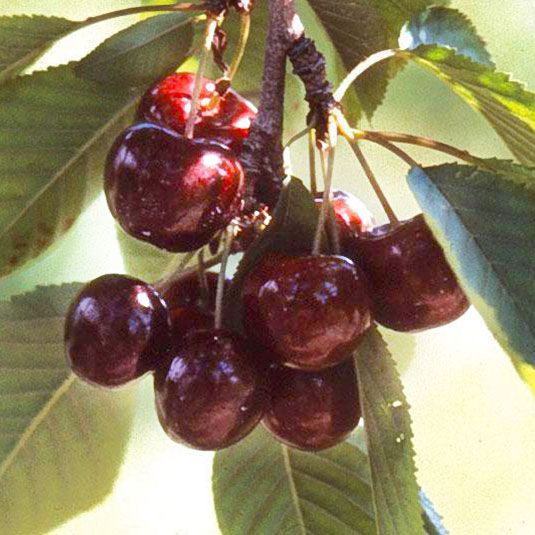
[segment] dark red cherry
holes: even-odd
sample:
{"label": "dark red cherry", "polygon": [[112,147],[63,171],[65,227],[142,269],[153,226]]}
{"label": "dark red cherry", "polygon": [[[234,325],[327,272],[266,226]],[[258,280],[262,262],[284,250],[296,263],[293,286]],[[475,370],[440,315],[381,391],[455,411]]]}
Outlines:
{"label": "dark red cherry", "polygon": [[421,214],[394,227],[390,224],[379,227],[372,232],[359,235],[354,252],[354,260],[363,268],[370,282],[370,294],[373,298],[373,318],[383,325],[398,331],[413,332],[442,325],[455,320],[467,310],[469,304],[445,258],[443,251],[433,236]]}
{"label": "dark red cherry", "polygon": [[262,379],[255,365],[255,355],[240,337],[223,330],[205,330],[191,333],[180,347],[174,351],[168,364],[159,368],[155,374],[155,389],[157,413],[163,428],[172,439],[198,449],[213,450],[224,448],[238,441],[252,431],[262,417],[265,404],[265,390]]}
{"label": "dark red cherry", "polygon": [[281,362],[289,366],[312,370],[334,365],[350,357],[359,340],[360,335],[370,326],[371,320],[367,289],[361,272],[350,260],[335,256],[307,256],[295,257],[273,254],[263,258],[253,271],[249,273],[242,288],[244,326],[248,335],[277,355]]}
{"label": "dark red cherry", "polygon": [[[251,123],[257,113],[253,105],[230,88],[222,97],[217,91],[215,82],[203,78],[201,89],[199,105],[195,126],[195,136],[215,140],[237,150],[248,135]],[[182,134],[191,109],[191,101],[196,73],[184,73],[171,74],[151,87],[143,97],[137,112],[137,120],[161,124]]]}
{"label": "dark red cherry", "polygon": [[[354,236],[364,232],[371,231],[376,225],[373,215],[362,201],[350,193],[338,190],[332,193],[332,198],[331,202],[338,224],[338,228],[341,246],[344,250],[352,244]],[[321,207],[323,194],[319,193],[315,200],[318,207]]]}
{"label": "dark red cherry", "polygon": [[218,280],[218,273],[212,272],[206,272],[206,287],[204,290],[200,282],[199,275],[196,273],[184,278],[178,280],[171,284],[162,294],[170,310],[179,307],[185,307],[190,306],[213,312],[215,307],[216,296]]}
{"label": "dark red cherry", "polygon": [[357,383],[353,362],[345,362],[328,369],[313,372],[292,369],[281,366],[273,369],[270,375],[270,396],[263,423],[279,440],[293,447],[305,450],[320,450],[336,445],[345,439],[357,425],[361,416]]}
{"label": "dark red cherry", "polygon": [[194,274],[184,279],[178,280],[163,292],[163,297],[168,307],[172,325],[172,333],[174,341],[181,341],[190,331],[198,329],[211,329],[214,324],[214,313],[218,280],[218,274],[213,272],[206,272],[206,289],[202,288],[198,274]]}
{"label": "dark red cherry", "polygon": [[142,375],[156,366],[160,360],[165,359],[170,339],[170,323],[166,305],[154,288],[140,280],[122,275],[111,274],[100,277],[85,286],[71,305],[66,317],[65,332],[65,340],[67,359],[74,373],[88,382],[109,387],[119,386]]}
{"label": "dark red cherry", "polygon": [[233,217],[239,213],[243,188],[243,171],[233,153],[221,145],[204,140],[189,140],[172,131],[156,125],[138,124],[127,129],[118,137],[108,156],[105,173],[105,190],[109,208],[124,230],[132,236],[173,252],[182,252],[194,250],[209,242],[214,233],[228,224]]}

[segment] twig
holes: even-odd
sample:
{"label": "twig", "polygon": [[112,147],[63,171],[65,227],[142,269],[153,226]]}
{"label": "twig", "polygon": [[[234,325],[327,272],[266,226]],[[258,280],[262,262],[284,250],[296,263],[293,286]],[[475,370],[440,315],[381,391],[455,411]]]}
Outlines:
{"label": "twig", "polygon": [[394,225],[399,224],[399,220],[382,190],[374,174],[356,140],[347,140],[365,173],[378,199],[390,222]]}
{"label": "twig", "polygon": [[215,307],[215,316],[214,325],[216,329],[221,329],[223,322],[223,302],[226,277],[226,273],[228,261],[230,254],[235,231],[235,226],[231,223],[227,228],[224,234],[224,242],[220,270],[218,276]]}
{"label": "twig", "polygon": [[399,50],[395,49],[389,49],[380,51],[373,54],[360,63],[350,71],[346,77],[341,83],[334,93],[334,97],[336,101],[340,102],[351,85],[365,72],[370,68],[375,65],[399,54]]}
{"label": "twig", "polygon": [[211,49],[215,31],[218,24],[217,18],[210,17],[207,21],[204,36],[203,46],[200,53],[198,69],[195,76],[193,92],[192,91],[191,106],[190,111],[185,125],[184,134],[187,139],[192,139],[194,134],[194,129],[198,111],[200,93],[201,93],[203,79]]}
{"label": "twig", "polygon": [[430,138],[402,133],[387,132],[375,131],[377,132],[355,130],[356,138],[368,140],[378,143],[381,142],[395,142],[414,145],[432,149],[436,151],[442,152],[477,166],[485,166],[484,160],[471,154],[467,151],[435,140]]}

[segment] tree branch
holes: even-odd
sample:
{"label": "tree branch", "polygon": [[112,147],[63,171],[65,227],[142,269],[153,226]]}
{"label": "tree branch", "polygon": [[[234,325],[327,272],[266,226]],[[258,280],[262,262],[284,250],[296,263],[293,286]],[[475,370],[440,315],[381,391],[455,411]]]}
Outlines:
{"label": "tree branch", "polygon": [[281,189],[284,176],[282,138],[284,101],[286,55],[291,45],[303,35],[303,27],[296,13],[293,0],[269,0],[269,25],[266,46],[263,75],[258,114],[253,122],[248,139],[244,142],[244,146],[240,157],[249,181],[246,197],[246,210],[250,210],[261,203],[274,207]]}

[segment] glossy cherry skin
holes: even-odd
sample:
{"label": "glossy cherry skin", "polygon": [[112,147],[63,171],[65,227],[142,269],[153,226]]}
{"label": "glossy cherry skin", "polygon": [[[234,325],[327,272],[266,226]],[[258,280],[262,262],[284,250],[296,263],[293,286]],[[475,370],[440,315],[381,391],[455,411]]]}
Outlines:
{"label": "glossy cherry skin", "polygon": [[74,373],[87,382],[108,387],[120,386],[142,375],[156,366],[161,360],[165,360],[170,341],[170,323],[167,307],[155,289],[140,280],[122,275],[109,274],[98,278],[86,285],[72,303],[67,314],[65,328],[65,340],[67,359]]}
{"label": "glossy cherry skin", "polygon": [[283,364],[303,369],[316,370],[331,366],[351,357],[352,352],[358,344],[360,335],[371,325],[370,305],[365,281],[359,268],[347,259],[335,256],[306,256],[294,257],[274,254],[264,257],[247,277],[242,288],[243,316],[246,333],[276,355]]}
{"label": "glossy cherry skin", "polygon": [[[350,193],[339,190],[332,192],[332,198],[331,202],[337,221],[340,241],[343,251],[353,243],[354,236],[366,232],[371,231],[376,225],[373,215],[362,201]],[[318,207],[322,206],[322,195],[320,192],[315,200]]]}
{"label": "glossy cherry skin", "polygon": [[358,394],[358,387],[353,362],[344,362],[334,367],[314,372],[291,369],[283,366],[273,368],[270,377],[270,396],[263,423],[277,439],[293,447],[305,450],[320,450],[336,445],[345,439],[357,425],[361,416]]}
{"label": "glossy cherry skin", "polygon": [[[253,105],[230,88],[222,97],[216,90],[216,84],[211,80],[203,79],[201,89],[199,105],[195,126],[195,136],[215,140],[235,150],[239,149],[243,141],[248,135],[251,124],[256,114],[256,110]],[[190,111],[195,77],[195,73],[184,73],[172,74],[161,80],[148,90],[142,99],[137,112],[137,119],[160,124],[183,134]]]}
{"label": "glossy cherry skin", "polygon": [[383,325],[397,331],[414,332],[443,325],[460,317],[468,308],[469,304],[445,258],[443,251],[433,236],[422,215],[418,215],[394,228],[390,224],[379,227],[372,232],[359,235],[353,255],[355,262],[359,263],[366,274],[370,283],[370,294],[373,299],[372,307],[374,319]]}
{"label": "glossy cherry skin", "polygon": [[233,217],[239,213],[243,188],[243,170],[232,152],[221,145],[204,140],[189,140],[172,131],[156,125],[139,124],[126,129],[117,139],[108,156],[105,172],[105,190],[109,208],[124,230],[132,236],[173,252],[184,252],[194,250],[209,242],[214,233],[228,224]]}
{"label": "glossy cherry skin", "polygon": [[155,390],[157,414],[164,429],[172,439],[200,450],[215,450],[227,447],[241,439],[251,432],[263,416],[266,399],[264,381],[254,364],[255,355],[251,353],[245,341],[238,336],[222,330],[194,331],[172,354],[168,364],[159,368],[155,374]]}

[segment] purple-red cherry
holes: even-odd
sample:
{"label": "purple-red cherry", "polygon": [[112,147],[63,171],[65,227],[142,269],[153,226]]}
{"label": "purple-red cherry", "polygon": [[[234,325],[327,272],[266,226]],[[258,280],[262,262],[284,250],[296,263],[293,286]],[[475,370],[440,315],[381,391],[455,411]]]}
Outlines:
{"label": "purple-red cherry", "polygon": [[170,323],[166,305],[154,288],[140,280],[121,275],[110,274],[98,278],[86,285],[71,305],[67,314],[65,328],[65,340],[67,359],[73,371],[81,378],[90,383],[110,387],[122,385],[142,375],[155,367],[161,360],[165,360],[170,338]]}
{"label": "purple-red cherry", "polygon": [[248,335],[274,353],[283,364],[303,369],[315,370],[334,365],[350,357],[362,334],[371,325],[370,304],[366,284],[361,271],[350,260],[336,256],[302,256],[296,257],[274,254],[263,258],[247,276],[242,288],[244,326]]}
{"label": "purple-red cherry", "polygon": [[240,337],[223,330],[194,331],[178,349],[174,350],[168,363],[155,372],[155,389],[157,413],[163,428],[172,439],[197,449],[215,450],[227,447],[241,439],[251,432],[263,416],[266,398],[264,382],[255,365],[255,355]]}
{"label": "purple-red cherry", "polygon": [[[251,124],[256,114],[256,110],[253,105],[230,88],[222,97],[217,91],[215,82],[208,79],[202,79],[198,111],[195,123],[195,133],[196,137],[208,138],[224,144],[235,150],[239,149],[243,140],[248,136]],[[195,73],[184,73],[171,74],[150,88],[143,97],[137,112],[137,120],[158,123],[183,134],[190,111],[195,77]]]}
{"label": "purple-red cherry", "polygon": [[345,439],[357,425],[361,416],[357,383],[353,362],[345,362],[329,369],[312,372],[292,369],[281,366],[273,369],[270,376],[270,395],[263,423],[279,440],[293,447],[305,450],[320,450],[336,445]]}
{"label": "purple-red cherry", "polygon": [[214,324],[214,313],[218,280],[218,274],[213,272],[206,272],[206,288],[202,287],[198,274],[193,274],[186,278],[178,280],[172,284],[163,292],[162,296],[168,307],[172,325],[172,333],[174,341],[180,341],[193,330],[208,329],[212,328]]}
{"label": "purple-red cherry", "polygon": [[[332,193],[331,203],[337,220],[340,242],[344,250],[353,243],[354,236],[366,232],[371,231],[376,225],[374,217],[370,211],[362,201],[350,193],[338,190]],[[322,195],[320,192],[315,200],[319,208],[322,204]]]}
{"label": "purple-red cherry", "polygon": [[439,326],[450,322],[461,316],[469,306],[467,299],[447,262],[442,249],[433,236],[422,214],[394,226],[390,224],[378,227],[372,232],[361,234],[357,239],[353,257],[366,273],[370,284],[370,295],[374,298],[372,307],[374,319],[383,325],[397,331],[414,332]]}
{"label": "purple-red cherry", "polygon": [[219,144],[200,139],[191,140],[158,125],[139,124],[126,129],[118,138],[108,154],[105,172],[105,191],[110,210],[124,230],[132,236],[173,252],[182,252],[194,250],[208,243],[216,231],[226,226],[240,210],[244,181],[242,168],[231,151]]}

